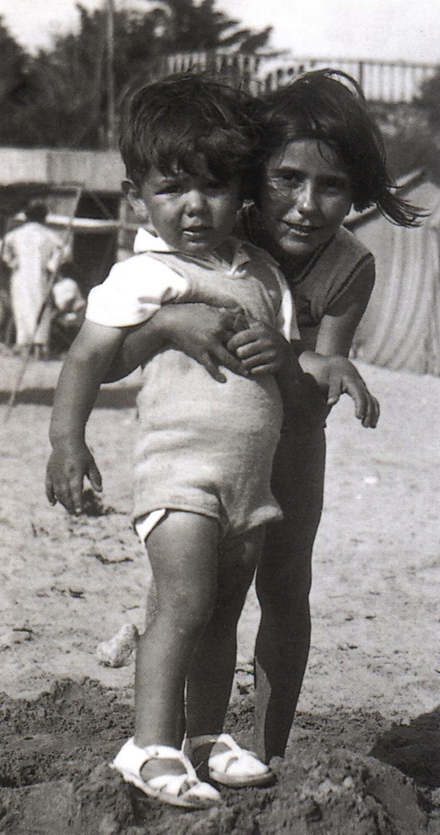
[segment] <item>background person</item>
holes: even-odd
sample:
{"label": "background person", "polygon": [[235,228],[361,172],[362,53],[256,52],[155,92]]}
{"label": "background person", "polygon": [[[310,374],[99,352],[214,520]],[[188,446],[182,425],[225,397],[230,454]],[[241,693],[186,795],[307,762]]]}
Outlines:
{"label": "background person", "polygon": [[53,349],[57,351],[64,351],[70,347],[84,320],[86,303],[77,282],[73,277],[75,270],[74,265],[70,262],[65,262],[60,266],[55,282],[52,287],[52,314],[51,341]]}
{"label": "background person", "polygon": [[52,311],[48,294],[52,277],[57,269],[63,248],[63,242],[59,236],[45,225],[48,208],[45,203],[40,201],[32,201],[25,210],[26,222],[4,236],[1,257],[11,271],[10,282],[10,296],[15,329],[15,344],[19,351],[30,348],[37,358],[45,358],[48,354]]}

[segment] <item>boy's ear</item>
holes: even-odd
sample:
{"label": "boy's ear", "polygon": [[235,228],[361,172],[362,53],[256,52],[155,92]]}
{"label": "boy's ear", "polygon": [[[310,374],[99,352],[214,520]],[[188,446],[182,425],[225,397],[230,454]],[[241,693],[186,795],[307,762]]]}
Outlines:
{"label": "boy's ear", "polygon": [[148,211],[138,188],[133,181],[129,179],[122,180],[121,186],[127,200],[137,219],[144,225],[148,223],[149,219]]}

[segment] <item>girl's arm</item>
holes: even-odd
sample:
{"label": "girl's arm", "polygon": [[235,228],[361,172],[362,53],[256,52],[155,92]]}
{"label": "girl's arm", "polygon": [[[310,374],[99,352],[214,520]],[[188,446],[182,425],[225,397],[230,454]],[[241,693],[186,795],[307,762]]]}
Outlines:
{"label": "girl's arm", "polygon": [[374,283],[374,264],[368,262],[359,275],[356,284],[356,295],[349,304],[343,300],[332,308],[332,314],[326,314],[321,321],[316,344],[315,351],[303,351],[298,360],[304,372],[312,375],[322,390],[326,393],[328,406],[332,407],[343,393],[347,393],[354,399],[356,417],[360,419],[364,426],[375,428],[379,417],[379,405],[377,399],[372,396],[358,371],[348,358],[354,335],[368,303]]}
{"label": "girl's arm", "polygon": [[[239,332],[228,343],[229,350],[235,352],[249,373],[254,375],[279,371],[277,378],[281,388],[286,412],[301,419],[309,414],[317,416],[319,411],[321,420],[344,392],[348,393],[355,402],[356,415],[366,427],[376,427],[379,415],[379,404],[368,390],[361,376],[351,362],[347,359],[356,329],[368,303],[374,283],[374,264],[368,262],[358,276],[351,300],[346,297],[332,307],[332,315],[326,313],[320,324],[315,350],[304,350],[300,344],[295,348],[301,369],[309,379],[299,383],[297,370],[290,354],[286,352],[282,337],[275,331],[264,326],[264,332],[260,334],[251,330]],[[314,378],[319,390],[311,383],[310,377]]]}
{"label": "girl's arm", "polygon": [[237,374],[246,375],[246,371],[237,357],[227,349],[226,344],[233,334],[243,326],[236,310],[214,307],[201,303],[188,303],[186,304],[166,304],[147,322],[132,329],[128,332],[105,377],[105,382],[110,382],[127,375],[140,365],[144,364],[159,351],[168,348],[174,348],[183,352],[204,366],[210,375],[219,382],[226,383],[226,377],[218,368],[222,366]]}
{"label": "girl's arm", "polygon": [[325,314],[320,323],[315,349],[316,352],[325,356],[341,355],[348,357],[356,330],[365,311],[373,289],[375,276],[374,263],[367,262],[359,273],[351,298],[341,300],[332,306],[331,314]]}
{"label": "girl's arm", "polygon": [[83,507],[83,484],[84,476],[88,477],[94,489],[98,491],[102,489],[100,474],[93,457],[85,442],[85,430],[87,421],[96,399],[101,384],[115,353],[122,342],[124,334],[123,329],[101,326],[86,320],[70,349],[62,369],[56,391],[50,428],[50,438],[53,449],[47,466],[46,479],[46,494],[50,503],[55,505],[58,500],[71,514],[79,514]]}

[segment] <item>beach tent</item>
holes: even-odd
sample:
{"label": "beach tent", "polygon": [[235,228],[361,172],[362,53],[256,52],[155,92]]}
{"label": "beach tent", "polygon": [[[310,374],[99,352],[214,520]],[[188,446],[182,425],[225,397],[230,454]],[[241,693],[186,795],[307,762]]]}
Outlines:
{"label": "beach tent", "polygon": [[368,307],[355,336],[353,355],[367,362],[392,369],[402,369],[416,373],[440,375],[440,277],[439,254],[440,232],[440,188],[422,173],[413,176],[402,190],[402,195],[412,203],[429,211],[429,215],[418,228],[403,228],[390,223],[376,209],[349,220],[347,225],[374,254],[376,261],[376,282]]}

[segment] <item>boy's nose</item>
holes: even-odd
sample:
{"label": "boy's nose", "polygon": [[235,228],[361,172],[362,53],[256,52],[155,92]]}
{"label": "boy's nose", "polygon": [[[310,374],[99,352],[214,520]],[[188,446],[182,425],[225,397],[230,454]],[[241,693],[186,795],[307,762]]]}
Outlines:
{"label": "boy's nose", "polygon": [[186,210],[189,215],[198,213],[202,211],[205,207],[205,200],[203,195],[198,189],[194,189],[187,193],[186,204]]}

